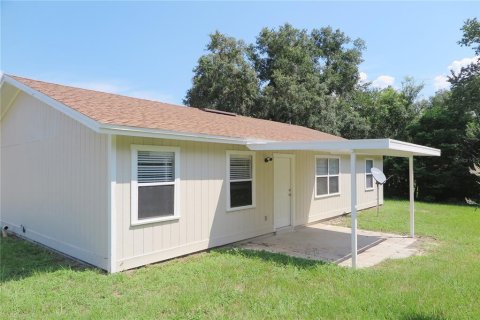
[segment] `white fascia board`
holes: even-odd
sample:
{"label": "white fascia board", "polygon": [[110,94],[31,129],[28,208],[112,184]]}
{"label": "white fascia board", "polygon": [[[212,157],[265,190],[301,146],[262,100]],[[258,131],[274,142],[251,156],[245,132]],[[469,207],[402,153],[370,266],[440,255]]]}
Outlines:
{"label": "white fascia board", "polygon": [[107,134],[146,137],[167,139],[219,143],[228,144],[245,145],[250,142],[253,143],[260,143],[266,141],[259,140],[210,135],[190,133],[137,127],[102,124],[83,114],[44,94],[4,74],[0,83],[7,83],[45,103],[82,124],[98,133]]}
{"label": "white fascia board", "polygon": [[388,147],[388,139],[371,139],[367,140],[349,140],[327,141],[298,141],[276,142],[250,143],[246,146],[252,150],[262,151],[285,150],[303,150],[326,151],[339,151],[350,152],[355,149],[377,149],[381,147],[385,148]]}
{"label": "white fascia board", "polygon": [[314,141],[289,141],[287,142],[272,142],[248,143],[247,146],[250,150],[259,151],[274,151],[297,150],[336,150],[340,149],[339,141],[324,142]]}
{"label": "white fascia board", "polygon": [[405,156],[413,155],[418,156],[440,156],[441,153],[439,149],[432,148],[415,144],[389,139],[360,139],[357,140],[323,141],[303,141],[281,142],[274,142],[252,143],[247,144],[247,147],[251,150],[259,151],[290,150],[296,150],[329,151],[343,152],[347,153],[353,151],[361,153],[363,151],[375,151],[384,155]]}
{"label": "white fascia board", "polygon": [[156,138],[176,140],[182,140],[202,142],[220,143],[227,144],[246,145],[249,143],[264,143],[267,141],[220,136],[201,134],[190,133],[175,131],[164,130],[125,126],[111,125],[101,125],[99,132],[101,133],[119,135],[132,136]]}
{"label": "white fascia board", "polygon": [[411,155],[432,156],[441,156],[441,150],[439,149],[434,148],[420,145],[401,141],[397,140],[389,139],[389,149],[394,150],[403,151],[408,152],[413,154]]}
{"label": "white fascia board", "polygon": [[7,83],[21,90],[27,94],[43,102],[66,115],[71,118],[77,121],[96,132],[99,132],[99,123],[91,118],[75,110],[52,98],[22,83],[4,74],[3,79],[4,83]]}

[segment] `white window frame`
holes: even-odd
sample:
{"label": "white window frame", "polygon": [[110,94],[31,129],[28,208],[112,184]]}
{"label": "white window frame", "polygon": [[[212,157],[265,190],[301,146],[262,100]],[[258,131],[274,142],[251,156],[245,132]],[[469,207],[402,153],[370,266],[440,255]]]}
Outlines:
{"label": "white window frame", "polygon": [[[315,156],[314,167],[314,179],[315,191],[314,198],[317,199],[329,197],[338,196],[341,194],[341,158],[340,156],[330,155],[317,155]],[[317,159],[338,159],[339,163],[339,173],[335,175],[336,174],[330,174],[329,171],[329,162],[328,160],[327,174],[325,175],[317,175]],[[327,192],[329,193],[322,195],[317,195],[317,178],[320,177],[326,177],[328,178],[327,185]],[[329,186],[329,178],[332,177],[337,177],[338,175],[339,191],[336,193],[330,193]]]}
{"label": "white window frame", "polygon": [[[226,150],[226,182],[227,180],[226,187],[226,207],[228,212],[255,208],[256,206],[256,163],[255,152],[250,151],[246,151]],[[232,155],[250,155],[252,158],[252,178],[243,180],[233,180],[238,182],[243,181],[252,181],[252,204],[250,205],[239,207],[231,207],[230,202],[230,159]]]}
{"label": "white window frame", "polygon": [[[365,189],[366,191],[370,191],[375,189],[375,182],[372,173],[367,173],[367,161],[372,161],[372,168],[374,167],[375,163],[374,159],[370,158],[366,158],[365,161],[364,166],[365,174],[364,181]],[[368,176],[371,175],[372,177],[372,186],[370,189],[367,185],[367,176]]]}
{"label": "white window frame", "polygon": [[[131,224],[132,226],[155,223],[164,221],[177,220],[180,218],[180,192],[180,147],[172,147],[148,145],[131,145]],[[168,185],[174,184],[174,214],[171,216],[150,218],[148,219],[138,219],[138,187],[141,186]],[[174,182],[146,183],[138,184],[138,151],[175,152],[175,158],[174,171],[175,177]]]}

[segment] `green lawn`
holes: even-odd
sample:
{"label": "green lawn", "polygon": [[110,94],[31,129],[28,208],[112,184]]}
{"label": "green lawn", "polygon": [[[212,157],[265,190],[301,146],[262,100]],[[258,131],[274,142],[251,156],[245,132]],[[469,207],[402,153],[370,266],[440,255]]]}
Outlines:
{"label": "green lawn", "polygon": [[[417,234],[436,239],[424,255],[401,260],[388,261],[374,268],[356,271],[332,265],[291,258],[279,255],[247,251],[220,249],[113,275],[108,275],[95,269],[84,268],[36,246],[11,237],[1,240],[0,299],[0,319],[91,318],[113,319],[170,318],[181,319],[220,318],[225,319],[274,318],[435,319],[480,319],[480,212],[468,207],[417,203],[416,226]],[[408,202],[387,201],[379,216],[373,210],[360,213],[359,227],[366,229],[403,233],[408,233]],[[347,218],[340,223],[348,223]]]}

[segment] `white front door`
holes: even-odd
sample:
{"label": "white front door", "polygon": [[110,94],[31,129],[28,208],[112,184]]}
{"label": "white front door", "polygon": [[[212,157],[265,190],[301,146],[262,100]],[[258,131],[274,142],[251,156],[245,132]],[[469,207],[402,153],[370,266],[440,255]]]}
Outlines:
{"label": "white front door", "polygon": [[293,166],[293,156],[291,155],[275,154],[273,163],[274,165],[274,228],[277,229],[289,226],[292,224],[292,202],[293,190],[292,186]]}

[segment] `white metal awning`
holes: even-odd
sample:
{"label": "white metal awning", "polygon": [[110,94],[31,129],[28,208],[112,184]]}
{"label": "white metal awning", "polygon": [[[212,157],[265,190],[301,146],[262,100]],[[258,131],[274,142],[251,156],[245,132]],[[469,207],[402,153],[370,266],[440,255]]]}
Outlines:
{"label": "white metal awning", "polygon": [[[339,154],[350,154],[350,172],[357,172],[357,155],[375,155],[405,157],[409,157],[409,175],[410,227],[410,236],[414,238],[414,181],[413,162],[414,156],[440,156],[442,152],[438,149],[391,139],[365,139],[361,140],[320,141],[268,142],[257,142],[247,143],[247,147],[251,150],[258,151],[301,151],[299,150],[325,152]],[[350,202],[351,206],[352,226],[351,238],[352,254],[352,267],[356,269],[357,253],[357,174],[350,174],[351,182]]]}
{"label": "white metal awning", "polygon": [[349,154],[354,152],[358,155],[378,155],[404,157],[417,156],[440,156],[442,152],[438,149],[411,143],[390,139],[361,139],[359,140],[321,141],[302,141],[272,142],[247,143],[247,147],[251,150],[260,151],[284,151],[304,150],[328,152],[341,153]]}

